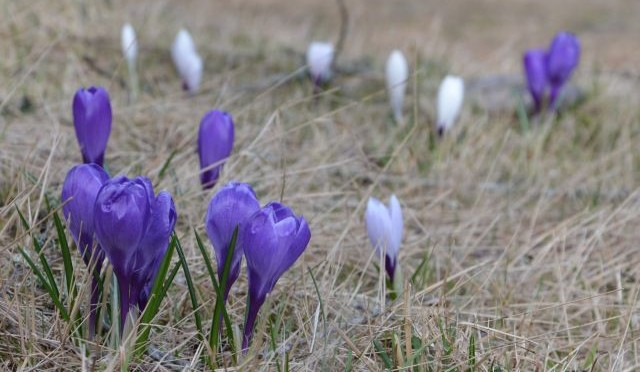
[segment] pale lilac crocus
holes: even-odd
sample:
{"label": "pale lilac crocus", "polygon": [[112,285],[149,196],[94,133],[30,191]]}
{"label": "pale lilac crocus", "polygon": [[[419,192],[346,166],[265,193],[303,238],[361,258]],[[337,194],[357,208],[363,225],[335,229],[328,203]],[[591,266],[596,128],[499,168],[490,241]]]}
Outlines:
{"label": "pale lilac crocus", "polygon": [[403,218],[400,204],[396,196],[392,195],[389,202],[389,208],[379,200],[373,197],[369,198],[365,215],[365,221],[369,239],[376,252],[380,257],[384,256],[385,268],[386,272],[391,283],[395,284],[397,270],[398,256],[402,240],[403,230]]}

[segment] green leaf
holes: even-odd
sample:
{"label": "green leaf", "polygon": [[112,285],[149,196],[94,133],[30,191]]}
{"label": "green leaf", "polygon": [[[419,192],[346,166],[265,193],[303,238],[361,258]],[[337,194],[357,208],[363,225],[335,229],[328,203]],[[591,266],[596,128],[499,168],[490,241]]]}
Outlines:
{"label": "green leaf", "polygon": [[63,319],[68,322],[70,319],[69,315],[66,309],[62,303],[61,303],[59,298],[54,292],[47,280],[39,269],[35,264],[26,251],[21,247],[19,247],[20,252],[25,260],[28,264],[43,286],[53,301],[55,306],[59,311]]}
{"label": "green leaf", "polygon": [[176,263],[168,279],[166,279],[167,274],[173,255],[176,245],[177,238],[174,235],[163,260],[160,266],[150,293],[148,303],[141,316],[140,321],[141,330],[136,340],[135,347],[135,353],[136,357],[140,357],[146,350],[148,339],[150,334],[151,322],[157,313],[160,305],[166,295],[167,291],[176,275],[180,267],[180,263]]}
{"label": "green leaf", "polygon": [[382,360],[384,364],[386,369],[392,369],[392,364],[391,359],[378,339],[374,339],[373,344],[377,354],[379,355]]}
{"label": "green leaf", "polygon": [[162,180],[171,162],[177,153],[177,151],[175,150],[173,150],[163,165],[158,175],[158,180]]}
{"label": "green leaf", "polygon": [[[204,245],[199,235],[194,228],[195,239],[196,238],[197,245],[203,257],[204,262],[211,280],[213,286],[217,296],[219,296],[221,292],[220,291],[215,272],[211,263],[212,262]],[[234,338],[232,325],[228,314],[225,307],[223,305],[223,319],[224,319],[227,336],[227,339],[231,347],[231,349],[235,351]],[[232,356],[235,363],[237,363],[236,356],[233,352]],[[210,329],[209,333],[210,337],[212,333],[212,329]],[[213,326],[213,319],[212,321],[212,328]],[[209,344],[211,347],[211,342]]]}
{"label": "green leaf", "polygon": [[71,297],[71,301],[74,302],[77,295],[77,291],[75,285],[74,270],[70,251],[62,223],[57,213],[53,214],[54,223],[57,233],[57,239],[63,260],[63,264],[65,275],[67,292]]}
{"label": "green leaf", "polygon": [[184,252],[178,239],[174,232],[173,235],[176,243],[175,245],[183,270],[194,312],[194,315],[196,326],[199,332],[198,338],[202,340],[204,335],[199,309],[195,287],[192,280]]}
{"label": "green leaf", "polygon": [[[225,313],[224,295],[224,291],[230,273],[231,263],[236,246],[238,231],[238,226],[236,226],[232,235],[225,261],[221,281],[217,287],[217,292],[215,308],[212,323],[213,323],[210,334],[209,340],[209,344],[214,353],[217,349],[218,343],[218,336],[220,324],[219,323],[221,314]],[[228,325],[227,328],[231,328]],[[230,338],[232,341],[233,337]]]}
{"label": "green leaf", "polygon": [[51,290],[51,293],[55,296],[56,301],[60,302],[60,294],[56,283],[51,269],[45,257],[42,253],[42,248],[36,237],[30,232],[31,228],[27,221],[17,206],[15,206],[24,227],[31,237],[33,242],[35,251],[38,255],[39,260],[43,268],[45,274],[48,280],[48,284]]}
{"label": "green leaf", "polygon": [[471,334],[469,341],[468,354],[469,354],[468,358],[469,372],[473,372],[476,368],[476,349],[475,338],[474,334]]}

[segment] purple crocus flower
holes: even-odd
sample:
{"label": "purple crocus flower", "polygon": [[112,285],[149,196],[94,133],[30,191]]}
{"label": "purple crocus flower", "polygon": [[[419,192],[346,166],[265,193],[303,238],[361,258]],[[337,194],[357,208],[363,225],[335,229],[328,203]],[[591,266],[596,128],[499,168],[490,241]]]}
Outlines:
{"label": "purple crocus flower", "polygon": [[239,243],[243,248],[247,263],[249,286],[249,304],[244,328],[243,349],[247,349],[251,339],[258,311],[282,274],[289,269],[303,252],[308,244],[311,237],[311,232],[304,217],[297,217],[290,208],[276,202],[271,202],[250,217],[243,224]]}
{"label": "purple crocus flower", "polygon": [[546,65],[547,76],[551,86],[550,101],[550,107],[555,108],[557,105],[557,100],[564,85],[569,79],[573,71],[579,62],[580,56],[580,44],[577,38],[574,34],[566,32],[560,32],[554,38],[547,52]]}
{"label": "purple crocus flower", "polygon": [[534,101],[534,111],[538,112],[541,110],[545,92],[547,85],[546,60],[546,52],[542,49],[530,49],[524,54],[523,61],[526,77],[528,89]]}
{"label": "purple crocus flower", "polygon": [[86,265],[93,265],[89,325],[89,333],[93,337],[95,326],[95,317],[97,306],[99,302],[98,281],[97,277],[100,273],[104,257],[104,253],[99,244],[94,245],[95,228],[94,223],[94,205],[98,192],[102,186],[109,178],[106,172],[96,164],[82,164],[75,166],[68,172],[63,185],[61,198],[64,204],[62,210],[69,229]]}
{"label": "purple crocus flower", "polygon": [[87,89],[80,88],[75,94],[72,107],[74,124],[76,135],[81,151],[84,163],[95,163],[101,166],[103,165],[104,155],[111,129],[112,117],[112,113],[109,95],[105,89],[100,87],[91,87]]}
{"label": "purple crocus flower", "polygon": [[[221,284],[223,271],[233,233],[236,227],[260,209],[259,203],[253,190],[249,184],[243,183],[231,182],[226,185],[211,199],[205,220],[206,230],[215,251],[218,267],[218,276]],[[243,250],[241,245],[236,244],[233,254],[229,274],[224,291],[224,298],[226,302],[230,288],[239,276]],[[238,236],[240,236],[241,232],[239,227]]]}
{"label": "purple crocus flower", "polygon": [[131,180],[123,176],[118,176],[106,182],[99,192],[94,207],[94,217],[97,238],[112,265],[119,283],[121,314],[121,327],[123,327],[130,308],[137,306],[141,312],[146,305],[150,290],[161,262],[168,248],[170,234],[174,228],[177,216],[172,198],[168,192],[162,191],[156,197],[150,180],[143,176]]}
{"label": "purple crocus flower", "polygon": [[200,165],[202,172],[200,176],[203,187],[205,189],[213,187],[217,181],[224,161],[230,156],[233,147],[234,137],[234,124],[231,115],[225,112],[217,110],[213,110],[204,115],[200,124],[198,138],[198,150],[200,161]]}

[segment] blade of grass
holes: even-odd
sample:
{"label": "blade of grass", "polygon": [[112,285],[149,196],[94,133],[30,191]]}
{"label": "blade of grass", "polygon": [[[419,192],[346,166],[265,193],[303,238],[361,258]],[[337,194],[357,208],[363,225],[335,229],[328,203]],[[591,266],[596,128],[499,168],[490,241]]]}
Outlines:
{"label": "blade of grass", "polygon": [[222,278],[217,288],[217,292],[216,303],[213,318],[213,323],[210,334],[209,343],[211,349],[215,354],[218,344],[218,336],[220,324],[219,325],[221,314],[225,312],[224,293],[223,293],[227,283],[231,266],[232,259],[236,246],[238,231],[238,226],[236,226],[232,235],[222,274]]}
{"label": "blade of grass", "polygon": [[185,256],[179,240],[174,231],[173,236],[173,240],[174,238],[176,243],[175,245],[183,270],[193,308],[194,312],[195,323],[199,333],[198,338],[202,340],[204,339],[204,335],[199,309],[199,305],[197,299],[196,291],[193,283]]}
{"label": "blade of grass", "polygon": [[373,344],[377,354],[379,355],[383,362],[385,366],[385,368],[391,370],[392,368],[392,364],[391,359],[378,339],[373,339]]}
{"label": "blade of grass", "polygon": [[[53,273],[45,257],[42,253],[42,248],[36,237],[30,232],[34,246],[40,262],[43,268],[45,274],[49,282],[49,286],[52,292],[55,296],[57,301],[60,301],[60,296],[58,288],[54,278]],[[17,206],[16,207],[17,212],[24,227],[28,233],[31,229],[31,228],[24,216],[21,212]]]}
{"label": "blade of grass", "polygon": [[[206,249],[198,233],[194,227],[194,232],[197,244],[202,256],[213,286],[217,297],[219,294],[219,287],[215,273],[208,254]],[[228,341],[230,345],[231,349],[235,351],[235,346],[233,331],[231,322],[228,314],[225,307],[223,307],[223,319],[224,319],[227,336]],[[236,356],[235,352],[232,355],[234,362],[236,362]],[[211,335],[212,331],[211,329],[209,333]]]}
{"label": "blade of grass", "polygon": [[47,292],[50,296],[56,307],[60,312],[63,319],[68,322],[70,320],[69,315],[66,309],[60,300],[58,296],[56,296],[45,277],[39,269],[35,264],[23,247],[19,247],[20,252],[25,260],[39,280],[44,287]]}
{"label": "blade of grass", "polygon": [[159,308],[160,304],[166,295],[168,289],[176,275],[180,267],[180,263],[176,263],[168,279],[166,278],[176,245],[176,238],[174,236],[170,245],[160,266],[150,293],[148,302],[140,319],[140,325],[142,329],[137,338],[135,344],[135,356],[140,357],[146,350],[151,327],[151,322],[157,313]]}

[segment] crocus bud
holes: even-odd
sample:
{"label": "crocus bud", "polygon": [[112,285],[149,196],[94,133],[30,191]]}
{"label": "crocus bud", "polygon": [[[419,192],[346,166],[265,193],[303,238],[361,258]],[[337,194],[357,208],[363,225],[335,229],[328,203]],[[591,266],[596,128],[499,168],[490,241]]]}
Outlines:
{"label": "crocus bud", "polygon": [[178,33],[174,41],[172,48],[172,58],[177,71],[182,80],[183,88],[190,93],[195,93],[199,90],[203,69],[203,61],[196,51],[195,44],[191,36],[187,30],[181,29]]}
{"label": "crocus bud", "polygon": [[550,106],[555,108],[557,104],[557,99],[563,86],[569,79],[573,71],[579,62],[580,54],[580,44],[577,38],[574,34],[566,32],[560,32],[554,38],[547,52],[546,69],[551,88],[550,101]]}
{"label": "crocus bud", "polygon": [[230,155],[233,147],[234,137],[234,124],[231,115],[225,112],[217,110],[213,110],[204,115],[200,124],[198,136],[198,149],[201,171],[200,177],[204,190],[213,187],[217,181],[224,162]]}
{"label": "crocus bud", "polygon": [[453,125],[461,110],[464,97],[464,82],[462,78],[451,75],[447,75],[440,85],[438,93],[437,110],[437,129],[439,135],[443,135],[445,131],[449,130]]}
{"label": "crocus bud", "polygon": [[100,87],[91,87],[87,89],[80,88],[75,94],[72,107],[74,124],[76,136],[80,147],[84,163],[94,163],[103,166],[104,156],[111,129],[112,115],[110,100],[109,96],[106,90]]}
{"label": "crocus bud", "polygon": [[304,217],[297,217],[290,208],[275,202],[271,202],[247,219],[242,226],[242,234],[239,238],[239,243],[243,248],[247,264],[249,287],[249,304],[244,328],[243,349],[247,349],[251,339],[258,311],[282,274],[292,266],[305,249],[311,239],[311,232]]}
{"label": "crocus bud", "polygon": [[62,189],[61,199],[64,204],[62,210],[69,229],[86,265],[92,265],[92,280],[89,325],[89,333],[92,338],[94,333],[96,312],[99,301],[99,293],[98,278],[104,258],[104,253],[100,245],[94,242],[95,233],[94,216],[94,205],[98,192],[102,186],[109,178],[106,172],[96,164],[82,164],[73,167],[67,174]]}
{"label": "crocus bud", "polygon": [[[249,184],[244,183],[230,182],[221,189],[210,201],[205,220],[206,231],[215,251],[218,268],[218,276],[221,284],[223,271],[234,230],[238,226],[238,236],[242,235],[241,227],[242,223],[261,208],[253,190]],[[226,302],[230,288],[239,276],[243,251],[242,246],[236,244],[234,250],[229,273],[224,291],[224,298]]]}
{"label": "crocus bud", "polygon": [[387,61],[386,68],[386,80],[390,103],[396,122],[402,122],[402,110],[408,76],[408,64],[402,52],[398,50],[394,50],[390,55]]}
{"label": "crocus bud", "polygon": [[396,271],[397,259],[402,239],[403,231],[403,218],[400,204],[396,196],[392,194],[390,201],[389,208],[376,198],[369,198],[365,215],[366,225],[369,238],[378,255],[382,257],[384,254],[385,264],[385,268],[390,281],[393,283],[396,276]]}
{"label": "crocus bud", "polygon": [[547,84],[546,63],[546,52],[541,49],[531,49],[524,54],[523,61],[526,77],[528,89],[534,102],[534,108],[535,112],[539,112],[541,108]]}
{"label": "crocus bud", "polygon": [[334,56],[334,48],[332,43],[326,42],[312,42],[309,46],[306,55],[306,60],[313,83],[317,86],[327,82],[332,76],[331,67]]}
{"label": "crocus bud", "polygon": [[123,54],[127,63],[131,66],[135,66],[135,60],[136,62],[138,48],[137,41],[134,29],[131,24],[127,23],[123,27],[121,33],[121,43]]}
{"label": "crocus bud", "polygon": [[107,257],[111,263],[119,284],[121,313],[121,326],[123,328],[130,308],[137,306],[141,312],[147,302],[150,290],[161,262],[168,248],[169,238],[175,224],[177,216],[171,195],[164,191],[155,196],[151,182],[147,177],[138,177],[132,180],[123,176],[119,176],[107,181],[99,191],[94,208],[94,221],[96,228],[96,235]]}
{"label": "crocus bud", "polygon": [[68,172],[63,185],[61,199],[64,204],[62,210],[74,240],[83,258],[85,264],[89,264],[95,251],[96,256],[94,259],[98,272],[104,255],[98,244],[94,252],[94,236],[95,232],[93,215],[95,201],[99,190],[102,186],[109,178],[106,172],[99,166],[95,164],[82,164],[75,166]]}

